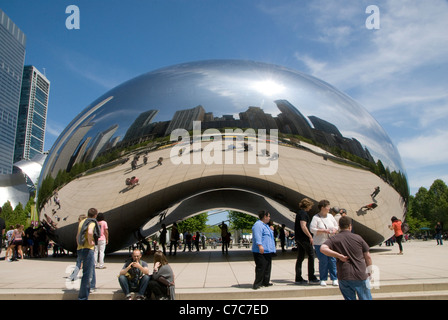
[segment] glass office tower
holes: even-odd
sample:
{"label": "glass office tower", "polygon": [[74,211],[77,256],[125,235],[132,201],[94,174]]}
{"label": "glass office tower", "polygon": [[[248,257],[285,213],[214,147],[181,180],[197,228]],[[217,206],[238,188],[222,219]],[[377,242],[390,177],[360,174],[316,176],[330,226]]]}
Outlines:
{"label": "glass office tower", "polygon": [[22,87],[20,99],[16,136],[14,158],[14,163],[21,160],[31,160],[35,155],[43,153],[44,149],[45,130],[47,113],[49,97],[50,83],[46,77],[33,66],[25,66],[23,72]]}
{"label": "glass office tower", "polygon": [[24,33],[19,29],[5,13],[0,8],[0,106],[0,174],[8,174],[12,173],[18,112],[25,55],[26,37]]}

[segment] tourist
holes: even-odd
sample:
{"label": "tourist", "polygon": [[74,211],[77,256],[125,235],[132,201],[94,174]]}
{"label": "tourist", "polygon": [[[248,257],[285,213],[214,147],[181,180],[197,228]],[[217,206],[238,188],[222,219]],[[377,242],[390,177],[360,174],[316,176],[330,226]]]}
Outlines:
{"label": "tourist", "polygon": [[314,261],[315,255],[313,245],[313,236],[309,230],[310,224],[310,218],[308,212],[312,209],[313,203],[309,198],[303,198],[299,204],[299,210],[296,215],[294,230],[295,234],[294,235],[296,241],[298,253],[295,268],[295,280],[296,284],[306,284],[308,282],[302,278],[302,265],[306,254],[308,257],[308,278],[309,284],[319,284],[319,281],[315,275]]}
{"label": "tourist", "polygon": [[172,226],[170,240],[170,251],[169,256],[170,254],[171,256],[173,247],[174,247],[174,254],[172,255],[176,255],[179,238],[179,234],[178,227],[176,222],[174,222]]}
{"label": "tourist", "polygon": [[97,218],[98,224],[100,228],[100,237],[98,238],[98,242],[95,246],[94,256],[95,258],[95,264],[96,268],[101,269],[105,268],[104,264],[105,250],[107,243],[108,245],[109,237],[108,225],[105,220],[104,215],[101,211],[99,214],[98,212]]}
{"label": "tourist", "polygon": [[174,274],[172,269],[169,264],[165,255],[159,250],[154,253],[154,261],[153,272],[150,279],[148,283],[146,295],[149,300],[153,293],[156,300],[167,300],[169,299],[174,300]]}
{"label": "tourist", "polygon": [[327,200],[321,200],[318,204],[319,212],[315,215],[314,215],[310,224],[310,230],[313,235],[313,242],[319,262],[320,286],[327,286],[326,282],[328,278],[328,273],[330,273],[330,278],[334,286],[338,285],[336,265],[336,259],[325,255],[320,252],[320,247],[329,237],[334,235],[338,230],[338,226],[332,214],[329,214],[330,208],[330,202]]}
{"label": "tourist", "polygon": [[435,229],[436,234],[435,235],[437,241],[437,245],[443,245],[443,238],[442,233],[443,235],[443,229],[441,221],[437,222]]}
{"label": "tourist", "polygon": [[78,298],[80,300],[87,300],[91,290],[95,290],[96,282],[94,252],[95,242],[95,238],[99,238],[100,230],[96,219],[98,212],[96,208],[90,208],[88,211],[87,218],[81,221],[78,226],[78,232],[76,238],[78,246],[77,247],[77,252],[83,269],[83,273]]}
{"label": "tourist", "polygon": [[372,261],[369,251],[369,247],[362,237],[351,232],[351,219],[347,217],[341,217],[339,222],[340,232],[333,237],[331,237],[322,244],[320,248],[320,252],[325,255],[337,259],[337,273],[339,281],[339,288],[345,300],[356,300],[356,294],[359,300],[372,300],[371,293],[369,287],[370,285],[368,277],[370,276]]}
{"label": "tourist", "polygon": [[187,230],[184,235],[185,243],[184,247],[183,252],[185,252],[188,245],[189,252],[191,252],[192,236],[188,230]]}
{"label": "tourist", "polygon": [[398,217],[393,216],[391,219],[392,223],[392,225],[389,225],[389,229],[394,230],[394,234],[396,242],[398,243],[399,249],[399,255],[403,254],[403,249],[402,245],[403,233],[402,228],[401,230],[402,221],[397,218]]}
{"label": "tourist", "polygon": [[272,257],[276,252],[273,230],[269,227],[270,215],[268,211],[261,211],[259,214],[259,220],[252,226],[253,242],[252,250],[256,267],[255,270],[255,280],[253,284],[253,289],[256,290],[262,287],[272,285],[270,281],[272,262]]}
{"label": "tourist", "polygon": [[194,245],[198,253],[200,251],[199,246],[201,237],[199,232],[197,230],[194,240]]}
{"label": "tourist", "polygon": [[[11,242],[10,249],[12,252],[12,260],[16,259],[20,259],[22,260],[24,259],[22,247],[23,243],[24,229],[23,231],[24,226],[19,224],[17,224],[15,229],[13,231],[11,237]],[[15,256],[15,250],[17,250],[17,256]]]}
{"label": "tourist", "polygon": [[125,296],[125,300],[132,300],[131,292],[137,292],[136,300],[144,300],[149,280],[150,280],[149,273],[149,269],[148,265],[145,261],[141,260],[142,256],[141,251],[137,249],[135,249],[132,254],[132,259],[128,259],[125,263],[122,269],[119,274],[119,283],[122,290]]}
{"label": "tourist", "polygon": [[228,226],[224,223],[226,222],[222,221],[222,224],[217,226],[221,229],[222,248],[222,253],[228,253],[228,249],[230,240],[230,236],[228,230]]}
{"label": "tourist", "polygon": [[[13,239],[14,227],[15,226],[11,225],[6,233],[7,247],[7,249],[5,255],[5,261],[12,262],[10,261],[15,261],[15,252],[12,250],[14,247],[12,243]],[[11,255],[11,258],[8,259],[8,256]]]}
{"label": "tourist", "polygon": [[160,244],[162,247],[164,255],[166,255],[166,236],[167,232],[166,225],[164,224],[162,224],[162,229],[160,231],[160,235],[159,240]]}
{"label": "tourist", "polygon": [[286,244],[286,227],[283,223],[279,229],[279,236],[280,244],[282,251],[282,252],[286,252],[285,246]]}

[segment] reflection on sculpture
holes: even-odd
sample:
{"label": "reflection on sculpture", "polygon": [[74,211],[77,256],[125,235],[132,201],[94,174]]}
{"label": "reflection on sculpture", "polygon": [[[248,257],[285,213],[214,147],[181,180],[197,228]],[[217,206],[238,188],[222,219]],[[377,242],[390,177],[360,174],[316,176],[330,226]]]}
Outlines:
{"label": "reflection on sculpture", "polygon": [[[398,152],[384,131],[370,115],[354,101],[326,83],[302,73],[277,66],[249,61],[222,60],[188,63],[153,71],[133,79],[113,89],[95,101],[75,118],[56,141],[45,163],[40,182],[38,204],[42,221],[52,222],[47,225],[54,240],[69,250],[74,250],[77,217],[93,206],[105,214],[111,235],[108,251],[115,251],[159,230],[162,221],[168,226],[177,221],[201,212],[218,208],[234,209],[256,215],[257,210],[271,210],[272,220],[293,229],[294,218],[292,211],[304,196],[315,200],[328,199],[332,204],[345,208],[354,220],[354,228],[372,246],[391,236],[387,224],[391,214],[404,217],[408,191],[407,182]],[[51,200],[56,190],[64,212],[55,215],[68,217],[55,223],[51,213],[57,208]],[[359,215],[360,208],[373,199],[379,206],[367,214]],[[372,199],[372,189],[381,186],[381,193]],[[134,176],[138,179],[138,185],[123,183]],[[262,170],[274,166],[275,171]]]}

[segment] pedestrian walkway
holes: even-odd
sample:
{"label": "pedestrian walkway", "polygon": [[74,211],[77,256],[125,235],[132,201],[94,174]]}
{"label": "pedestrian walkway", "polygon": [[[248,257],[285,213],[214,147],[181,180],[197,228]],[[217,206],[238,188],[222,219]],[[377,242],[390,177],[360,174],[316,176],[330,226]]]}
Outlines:
{"label": "pedestrian walkway", "polygon": [[[208,249],[197,252],[178,252],[176,256],[167,256],[175,274],[177,300],[213,299],[217,300],[232,299],[320,299],[325,298],[342,299],[338,288],[332,286],[330,280],[327,287],[313,286],[299,286],[294,284],[296,253],[290,250],[284,253],[280,251],[273,260],[271,281],[273,286],[255,291],[251,289],[254,278],[255,265],[249,248],[233,248],[226,254],[222,254],[221,249]],[[404,243],[404,255],[398,255],[398,245],[388,247],[384,246],[371,248],[371,253],[375,269],[372,293],[374,299],[388,298],[387,292],[399,292],[402,299],[425,296],[429,298],[448,299],[448,274],[445,269],[448,264],[448,245],[437,246],[435,241],[412,240]],[[4,261],[4,250],[1,255],[0,268],[0,299],[49,299],[53,300],[76,299],[80,280],[72,282],[67,279],[76,262],[74,257],[65,257],[38,259],[27,259],[15,262]],[[118,273],[129,255],[129,251],[120,251],[106,256],[105,261],[106,269],[96,270],[97,278],[97,290],[89,298],[93,300],[123,299],[117,278]],[[144,256],[143,260],[152,265],[152,256]],[[303,265],[305,276],[307,267],[306,260]],[[316,258],[316,273],[318,262]],[[412,291],[420,292],[415,295]]]}

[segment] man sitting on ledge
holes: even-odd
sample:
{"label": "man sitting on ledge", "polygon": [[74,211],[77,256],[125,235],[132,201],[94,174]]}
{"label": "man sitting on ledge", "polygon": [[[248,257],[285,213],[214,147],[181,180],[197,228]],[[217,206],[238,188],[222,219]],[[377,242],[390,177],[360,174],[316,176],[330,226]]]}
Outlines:
{"label": "man sitting on ledge", "polygon": [[150,279],[149,272],[148,264],[141,260],[142,255],[140,250],[135,249],[132,254],[132,260],[127,260],[119,274],[119,283],[125,295],[125,300],[129,300],[133,299],[130,292],[137,292],[137,300],[145,300],[145,293]]}

